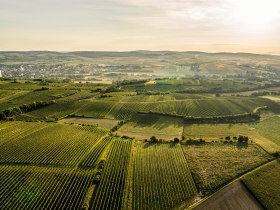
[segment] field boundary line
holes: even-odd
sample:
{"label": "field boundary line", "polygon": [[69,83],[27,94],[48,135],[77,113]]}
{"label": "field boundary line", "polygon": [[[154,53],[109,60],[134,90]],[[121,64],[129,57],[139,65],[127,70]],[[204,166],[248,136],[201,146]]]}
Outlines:
{"label": "field boundary line", "polygon": [[96,141],[86,153],[81,157],[79,162],[74,166],[74,169],[78,169],[80,164],[81,164],[86,157],[94,150],[95,146],[105,138],[110,135],[106,134],[104,136],[100,137],[98,141]]}
{"label": "field boundary line", "polygon": [[130,158],[128,166],[128,171],[127,180],[125,185],[124,194],[122,200],[122,205],[121,209],[123,210],[127,210],[132,209],[133,201],[133,185],[134,179],[133,181],[134,173],[134,168],[137,146],[135,141],[132,141],[131,146],[131,151]]}
{"label": "field boundary line", "polygon": [[187,164],[187,166],[191,175],[192,179],[193,182],[196,189],[196,192],[198,192],[198,188],[195,181],[191,170],[186,156],[186,152],[184,152],[184,151],[181,144],[180,143],[180,148],[184,156],[184,158]]}

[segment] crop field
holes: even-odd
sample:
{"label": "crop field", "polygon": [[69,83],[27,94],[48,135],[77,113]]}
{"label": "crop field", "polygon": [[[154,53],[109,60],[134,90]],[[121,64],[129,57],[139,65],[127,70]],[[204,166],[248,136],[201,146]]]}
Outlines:
{"label": "crop field", "polygon": [[172,94],[156,95],[138,95],[127,97],[122,100],[122,102],[166,102],[178,100],[195,99],[203,99],[212,98],[212,96],[205,95],[191,94],[186,94],[174,93],[170,93]]}
{"label": "crop field", "polygon": [[104,118],[116,103],[115,101],[109,101],[97,100],[94,100],[90,101],[83,107],[75,113],[78,116],[83,116],[97,118]]}
{"label": "crop field", "polygon": [[21,92],[16,93],[16,97],[8,98],[7,97],[4,101],[0,101],[0,110],[4,110],[8,108],[12,108],[20,105],[34,103],[32,102],[39,101],[50,101],[59,99],[67,96],[72,94],[76,92],[77,91],[69,90],[62,90],[64,91],[58,90],[45,90],[43,91],[33,91],[25,92],[19,91]]}
{"label": "crop field", "polygon": [[134,137],[136,139],[141,140],[148,139],[152,136],[154,136],[158,138],[159,139],[172,140],[176,137],[181,137],[183,129],[183,119],[179,118],[162,116],[156,115],[149,115],[142,114],[135,116],[132,120],[124,125],[117,131],[116,132],[117,134],[122,136],[123,135]]}
{"label": "crop field", "polygon": [[[110,84],[95,84],[86,82],[51,79],[17,80],[0,79],[0,209],[66,209],[101,209],[138,210],[155,209],[164,210],[194,207],[198,209],[259,209],[263,207],[274,210],[280,205],[279,189],[280,117],[280,106],[278,101],[279,83],[275,81],[250,81],[229,78],[225,80],[200,78],[201,71],[209,72],[204,66],[212,66],[209,71],[215,71],[215,66],[228,66],[221,64],[205,62],[200,72],[193,71],[201,65],[194,62],[194,54],[188,62],[183,58],[179,61],[158,60],[162,70],[170,75],[164,79],[145,79],[144,74],[152,74],[154,68],[160,68],[149,63],[144,64],[142,56],[139,60],[143,66],[131,65],[130,62],[136,62],[134,57],[125,58],[128,63],[120,66],[127,72],[118,72],[118,59],[111,57],[103,63],[103,58],[89,52],[80,52],[95,58],[84,58],[83,72],[94,71],[108,79],[110,74],[117,76]],[[140,80],[120,80],[116,78],[134,74],[132,70],[144,67]],[[181,74],[186,74],[185,70],[197,74],[197,79],[180,78],[176,79],[165,79]],[[70,70],[83,68],[71,60],[72,54],[67,62],[71,63]],[[156,54],[146,55],[145,59],[152,59]],[[165,67],[165,64],[176,65],[175,71],[171,66]],[[167,56],[168,52],[161,52],[160,56]],[[65,68],[64,64],[59,64],[60,68]],[[97,79],[93,83],[102,82]],[[112,62],[112,67],[106,65]],[[106,72],[106,68],[113,70]],[[202,124],[189,124],[193,122]],[[64,72],[68,75],[68,69]]]}
{"label": "crop field", "polygon": [[73,114],[89,103],[86,101],[71,101],[73,102],[68,102],[56,103],[39,109],[26,113],[24,113],[16,117],[17,120],[32,121],[40,120],[53,121],[66,117],[68,115]]}
{"label": "crop field", "polygon": [[195,180],[199,188],[202,192],[207,194],[217,189],[217,188],[248,171],[270,160],[271,158],[267,153],[260,149],[256,145],[250,144],[246,147],[240,147],[235,144],[213,143],[207,143],[203,145],[193,146],[195,145],[182,146],[188,161],[191,170]]}
{"label": "crop field", "polygon": [[219,116],[228,115],[241,114],[251,112],[259,105],[249,102],[251,101],[245,101],[239,104],[235,100],[221,99],[200,99],[196,100],[194,99],[192,100],[177,101],[166,103],[161,103],[155,108],[152,111],[160,113],[173,114],[181,116],[192,116],[196,117],[205,116]]}
{"label": "crop field", "polygon": [[[277,111],[276,106],[273,101],[272,103],[267,100],[259,102],[258,100],[254,99],[242,99],[238,98],[232,99],[227,98],[216,99],[218,98],[196,99],[187,99],[181,100],[167,99],[166,100],[167,96],[162,97],[166,99],[162,101],[159,97],[145,96],[134,96],[129,99],[123,100],[115,105],[107,115],[119,119],[129,119],[133,117],[137,112],[152,112],[161,114],[165,114],[186,117],[184,116],[202,117],[221,116],[241,114],[252,113],[259,107],[268,105],[268,107],[272,107],[272,109]],[[143,99],[144,101],[137,101]],[[134,98],[137,102],[135,103]]]}
{"label": "crop field", "polygon": [[258,133],[263,136],[272,141],[276,144],[280,146],[280,136],[279,132],[280,128],[280,116],[278,115],[279,116],[274,116],[264,120],[257,124],[252,126],[254,128],[255,128]]}
{"label": "crop field", "polygon": [[157,143],[138,143],[137,148],[134,167],[133,186],[133,209],[171,209],[181,204],[191,198],[197,191],[185,157],[180,145],[171,143],[171,144],[163,143],[165,144]]}
{"label": "crop field", "polygon": [[279,195],[280,187],[279,185],[280,181],[280,165],[279,160],[276,160],[252,172],[247,175],[242,179],[247,186],[253,193],[258,200],[268,209],[275,210],[279,209],[280,199],[280,193]]}
{"label": "crop field", "polygon": [[74,101],[86,99],[89,99],[95,96],[97,94],[95,93],[90,92],[92,91],[86,90],[79,90],[72,94],[65,97],[59,98],[61,99],[57,99],[57,101],[65,102]]}
{"label": "crop field", "polygon": [[242,182],[238,181],[237,181],[223,188],[216,193],[214,195],[207,199],[199,205],[194,208],[194,210],[204,210],[213,209],[217,210],[232,209],[232,210],[237,209],[263,210],[264,209],[262,205],[254,197],[251,193]]}
{"label": "crop field", "polygon": [[197,139],[200,138],[212,140],[218,140],[227,136],[232,136],[230,137],[241,135],[246,135],[249,129],[246,124],[188,124],[184,126],[184,131],[183,133],[186,138],[193,138]]}
{"label": "crop field", "polygon": [[140,102],[142,103],[136,102],[120,102],[119,104],[118,102],[108,114],[108,116],[112,117],[116,119],[122,119],[126,120],[130,119],[136,114],[140,111],[150,110],[149,109],[148,107],[152,107],[153,105],[153,103],[146,103]]}
{"label": "crop field", "polygon": [[131,152],[131,140],[115,140],[112,145],[110,153],[99,184],[97,186],[94,192],[93,197],[92,209],[121,209],[123,204],[122,202],[123,200],[128,173],[128,169]]}
{"label": "crop field", "polygon": [[[0,146],[0,163],[31,164],[67,165],[72,166],[78,164],[80,160],[84,155],[102,136],[106,135],[107,130],[89,126],[68,125],[52,124],[44,128],[25,136],[21,135],[14,139],[6,142]],[[13,134],[15,125],[10,127],[10,128],[7,132]],[[25,127],[29,127],[29,123],[25,123]]]}
{"label": "crop field", "polygon": [[92,173],[89,171],[78,171],[71,169],[63,169],[47,167],[48,168],[27,166],[0,166],[0,196],[0,205],[1,209],[75,209],[80,209],[83,203],[85,194],[92,180]]}
{"label": "crop field", "polygon": [[6,142],[12,142],[13,140],[17,140],[25,137],[44,128],[46,128],[51,125],[50,124],[44,123],[28,123],[28,124],[24,122],[0,122],[0,146]]}
{"label": "crop field", "polygon": [[26,91],[12,90],[1,90],[0,88],[0,103],[4,102],[5,101],[11,100],[20,96],[22,96],[30,91]]}
{"label": "crop field", "polygon": [[106,128],[110,129],[117,125],[118,123],[118,121],[117,120],[109,119],[102,119],[90,118],[72,117],[68,117],[70,118],[65,118],[59,121],[60,123],[69,124],[89,125],[92,125]]}
{"label": "crop field", "polygon": [[115,138],[111,136],[104,136],[94,145],[86,155],[82,161],[80,161],[79,167],[84,168],[94,168],[96,165],[101,156],[101,155],[108,146]]}
{"label": "crop field", "polygon": [[[201,138],[208,141],[220,141],[223,137],[222,142],[226,136],[230,136],[231,138],[236,137],[240,135],[244,135],[249,137],[251,141],[255,142],[268,152],[271,153],[277,153],[280,149],[279,145],[276,144],[276,142],[273,142],[273,138],[277,139],[279,135],[278,134],[278,128],[275,128],[279,125],[272,122],[272,127],[262,132],[259,128],[260,127],[265,125],[266,120],[259,123],[255,124],[200,124],[184,125],[184,129],[183,134],[187,139],[191,138],[196,140]],[[269,118],[268,123],[272,119],[275,117]],[[267,135],[263,135],[265,131]]]}

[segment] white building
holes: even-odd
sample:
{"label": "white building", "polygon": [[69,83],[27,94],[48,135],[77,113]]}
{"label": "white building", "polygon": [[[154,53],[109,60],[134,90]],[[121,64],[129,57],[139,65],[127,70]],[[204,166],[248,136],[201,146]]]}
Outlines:
{"label": "white building", "polygon": [[0,78],[2,78],[2,71],[0,69]]}

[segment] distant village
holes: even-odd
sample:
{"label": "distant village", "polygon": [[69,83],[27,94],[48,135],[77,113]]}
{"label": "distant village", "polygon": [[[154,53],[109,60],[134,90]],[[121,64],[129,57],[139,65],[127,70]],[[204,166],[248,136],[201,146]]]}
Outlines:
{"label": "distant village", "polygon": [[280,75],[269,66],[255,66],[245,65],[241,66],[242,72],[237,74],[232,72],[227,74],[221,73],[208,73],[201,70],[199,63],[193,63],[191,64],[176,64],[171,68],[165,69],[155,66],[128,65],[106,64],[79,64],[75,65],[63,64],[56,64],[52,65],[48,64],[36,64],[8,65],[0,64],[0,78],[21,79],[51,79],[75,81],[106,82],[109,82],[130,79],[145,79],[169,77],[205,78],[218,79],[257,79],[261,80],[280,79]]}

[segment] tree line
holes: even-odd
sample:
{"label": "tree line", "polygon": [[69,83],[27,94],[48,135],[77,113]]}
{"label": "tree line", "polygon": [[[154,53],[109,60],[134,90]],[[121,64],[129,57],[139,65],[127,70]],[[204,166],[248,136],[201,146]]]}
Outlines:
{"label": "tree line", "polygon": [[29,104],[25,104],[20,106],[7,109],[0,112],[0,120],[6,120],[13,117],[23,113],[29,112],[46,106],[50,105],[55,103],[55,101],[50,101],[46,102],[34,102]]}

